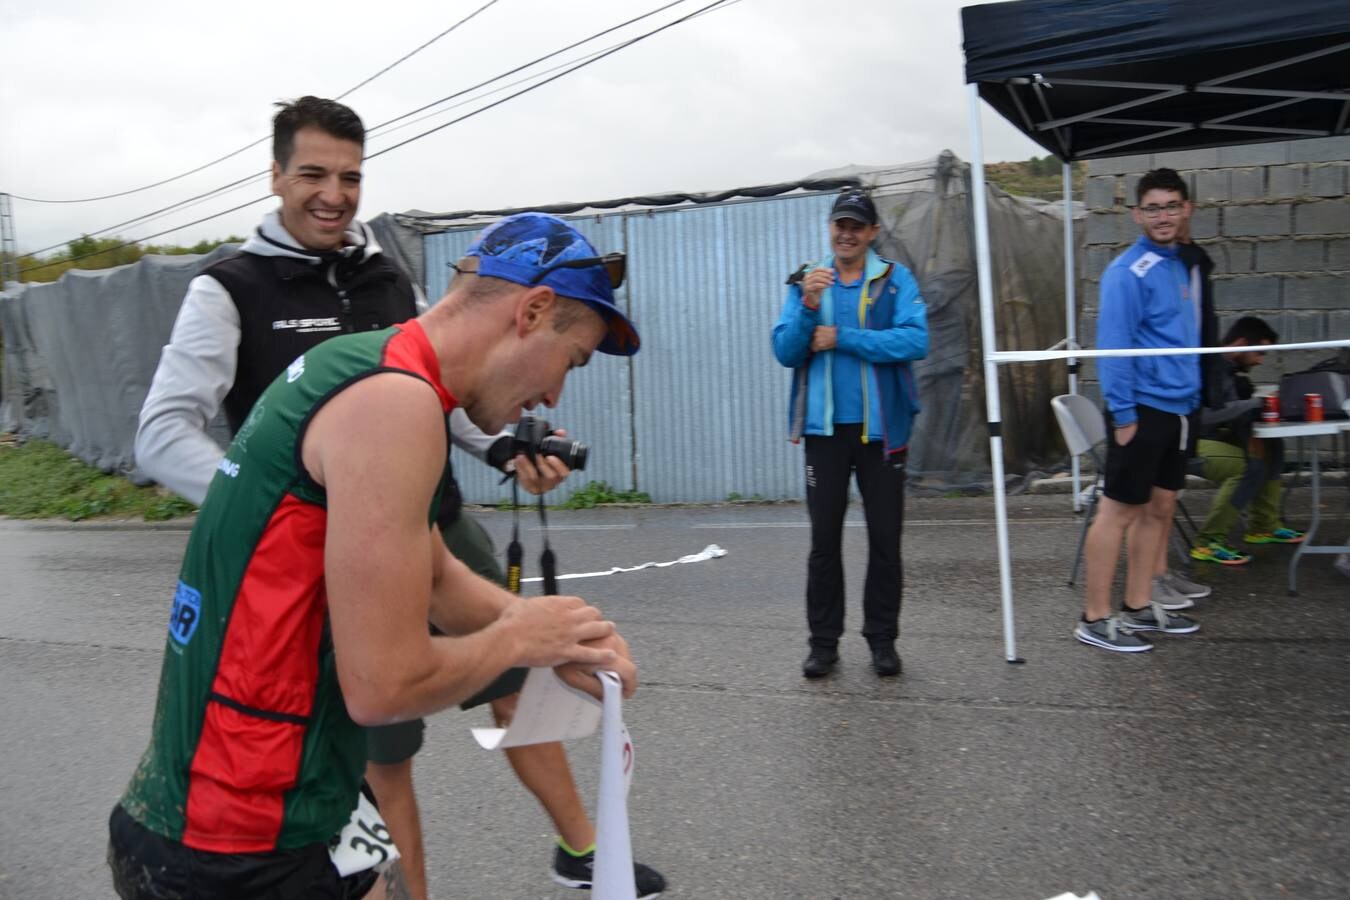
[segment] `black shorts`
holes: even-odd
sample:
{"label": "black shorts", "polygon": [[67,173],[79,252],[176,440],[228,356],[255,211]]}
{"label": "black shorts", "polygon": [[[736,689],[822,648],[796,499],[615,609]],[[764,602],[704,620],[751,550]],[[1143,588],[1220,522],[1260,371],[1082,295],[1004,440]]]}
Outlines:
{"label": "black shorts", "polygon": [[[422,718],[383,726],[371,726],[366,729],[368,761],[380,765],[393,765],[412,759],[424,744],[425,724]],[[529,668],[517,667],[506,671],[481,691],[463,702],[461,708],[466,710],[521,691]]]}
{"label": "black shorts", "polygon": [[317,844],[292,850],[242,854],[225,854],[197,850],[151,831],[132,818],[119,804],[113,808],[109,823],[110,837],[108,856],[115,892],[124,900],[232,900],[236,898],[350,900],[367,896],[380,876],[372,869],[342,878],[334,866],[325,845]]}
{"label": "black shorts", "polygon": [[1107,446],[1104,495],[1123,504],[1140,505],[1148,503],[1154,487],[1179,492],[1184,486],[1188,452],[1195,439],[1193,423],[1186,417],[1140,404],[1136,406],[1137,428],[1133,439],[1125,446],[1117,445],[1114,434],[1114,424],[1107,413]]}

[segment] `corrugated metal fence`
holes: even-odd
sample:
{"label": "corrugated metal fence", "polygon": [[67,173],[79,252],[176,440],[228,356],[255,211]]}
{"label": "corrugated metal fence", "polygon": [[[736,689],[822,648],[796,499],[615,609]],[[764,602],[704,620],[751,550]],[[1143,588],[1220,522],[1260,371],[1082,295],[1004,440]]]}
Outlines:
{"label": "corrugated metal fence", "polygon": [[[783,499],[804,497],[801,448],[786,441],[786,407],[790,372],[774,360],[769,339],[782,305],[785,276],[804,261],[822,258],[827,248],[825,221],[834,193],[724,203],[704,207],[627,211],[571,220],[601,252],[621,249],[628,253],[628,277],[618,297],[638,326],[643,349],[628,360],[597,354],[586,368],[572,373],[557,409],[538,412],[591,447],[587,467],[549,496],[556,503],[589,481],[602,481],[617,489],[646,491],[655,502],[716,502],[733,496]],[[426,236],[427,296],[439,299],[449,283],[449,263],[457,261],[482,226],[475,225]],[[494,503],[510,496],[490,469],[454,450],[456,476],[469,502]]]}

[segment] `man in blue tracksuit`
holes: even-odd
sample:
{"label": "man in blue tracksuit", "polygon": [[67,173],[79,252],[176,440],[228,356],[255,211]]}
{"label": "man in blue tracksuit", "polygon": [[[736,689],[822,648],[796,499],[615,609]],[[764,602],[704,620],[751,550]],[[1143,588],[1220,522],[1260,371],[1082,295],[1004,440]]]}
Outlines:
{"label": "man in blue tracksuit", "polygon": [[875,205],[863,191],[854,188],[841,194],[832,207],[829,227],[833,255],[809,271],[805,267],[791,278],[782,313],[772,335],[776,360],[794,370],[789,410],[790,439],[795,442],[805,436],[805,469],[808,511],[812,530],[806,597],[810,652],[802,668],[805,678],[824,677],[836,667],[844,620],[844,577],[841,553],[842,527],[848,503],[850,473],[854,473],[863,499],[870,546],[864,593],[864,636],[871,646],[873,668],[881,676],[897,676],[902,666],[895,647],[902,592],[901,537],[907,441],[919,406],[911,362],[928,355],[926,308],[910,271],[876,254],[870,247],[880,231]]}
{"label": "man in blue tracksuit", "polygon": [[[1104,357],[1096,360],[1108,425],[1104,496],[1088,533],[1085,554],[1087,573],[1085,612],[1073,631],[1080,642],[1110,650],[1129,652],[1151,651],[1152,645],[1137,632],[1192,633],[1200,627],[1193,619],[1170,612],[1153,598],[1153,578],[1184,478],[1188,445],[1194,437],[1192,417],[1200,403],[1200,368],[1197,354]],[[1139,182],[1133,216],[1144,234],[1108,266],[1101,279],[1097,343],[1098,349],[1198,347],[1200,342],[1201,296],[1199,275],[1178,258],[1178,237],[1191,209],[1185,183],[1172,169],[1158,169],[1145,174]],[[1113,615],[1111,588],[1122,542],[1128,532],[1129,549],[1126,591],[1122,612]]]}

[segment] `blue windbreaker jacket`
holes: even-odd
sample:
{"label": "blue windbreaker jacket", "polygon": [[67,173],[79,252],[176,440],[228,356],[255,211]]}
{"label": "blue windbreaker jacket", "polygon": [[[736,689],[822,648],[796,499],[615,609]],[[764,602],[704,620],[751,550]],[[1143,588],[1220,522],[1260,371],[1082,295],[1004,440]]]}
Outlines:
{"label": "blue windbreaker jacket", "polygon": [[[1199,347],[1201,304],[1198,275],[1190,272],[1178,257],[1175,247],[1162,247],[1141,236],[1131,247],[1113,261],[1102,275],[1096,346],[1100,349],[1131,348]],[[1187,355],[1101,358],[1096,363],[1105,402],[1115,425],[1129,425],[1137,420],[1137,403],[1179,415],[1190,414],[1200,403],[1200,371],[1198,354]]]}
{"label": "blue windbreaker jacket", "polygon": [[[781,364],[794,370],[789,406],[789,436],[794,443],[804,435],[833,435],[833,406],[832,363],[835,352],[851,353],[863,361],[859,389],[863,398],[865,440],[881,440],[887,455],[907,447],[914,415],[921,411],[910,361],[925,358],[929,345],[925,305],[914,277],[903,265],[886,260],[869,249],[864,266],[864,285],[858,311],[858,327],[839,328],[837,349],[813,354],[808,347],[816,325],[835,325],[833,287],[824,291],[818,311],[804,306],[800,284],[789,285],[782,313],[772,335],[773,353]],[[833,267],[833,256],[820,263],[819,267]]]}

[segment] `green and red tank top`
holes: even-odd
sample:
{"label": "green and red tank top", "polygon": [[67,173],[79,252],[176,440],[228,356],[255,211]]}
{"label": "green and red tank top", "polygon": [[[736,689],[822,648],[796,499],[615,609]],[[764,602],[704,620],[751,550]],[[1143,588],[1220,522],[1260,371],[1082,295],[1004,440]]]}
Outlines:
{"label": "green and red tank top", "polygon": [[[196,849],[222,853],[266,852],[325,842],[342,828],[355,806],[365,762],[365,731],[348,717],[338,682],[328,621],[324,571],[326,493],[303,469],[300,450],[307,425],[322,405],[354,382],[378,373],[399,372],[424,380],[436,391],[447,416],[457,402],[441,383],[436,355],[419,323],[413,320],[392,328],[332,338],[296,359],[262,394],[221,461],[190,537],[173,603],[150,744],[121,801],[127,812],[147,828]],[[439,489],[427,508],[430,526],[439,502]]]}

